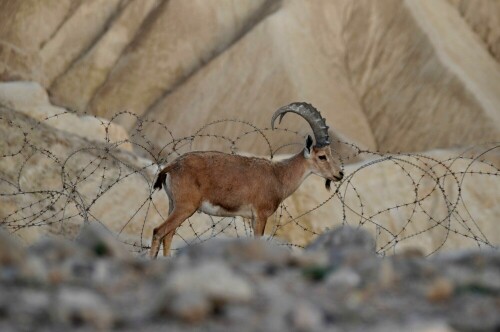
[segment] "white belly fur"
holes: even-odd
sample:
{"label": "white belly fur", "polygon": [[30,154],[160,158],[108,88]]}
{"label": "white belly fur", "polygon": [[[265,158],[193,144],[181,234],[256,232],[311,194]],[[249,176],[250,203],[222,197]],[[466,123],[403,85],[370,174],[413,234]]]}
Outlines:
{"label": "white belly fur", "polygon": [[240,216],[246,218],[252,218],[254,214],[253,213],[253,208],[249,205],[242,206],[239,210],[230,212],[217,205],[213,205],[213,204],[207,201],[203,201],[200,207],[199,212],[203,212],[209,215],[215,216],[228,217]]}

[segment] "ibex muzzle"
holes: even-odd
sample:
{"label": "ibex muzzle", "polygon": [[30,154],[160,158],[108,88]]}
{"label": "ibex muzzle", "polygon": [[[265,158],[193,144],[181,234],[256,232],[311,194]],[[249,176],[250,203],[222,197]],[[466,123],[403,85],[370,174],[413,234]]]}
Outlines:
{"label": "ibex muzzle", "polygon": [[279,109],[274,113],[271,123],[273,129],[277,116],[281,120],[286,113],[291,112],[301,115],[311,126],[316,142],[314,146],[312,138],[308,135],[304,150],[287,159],[275,162],[263,158],[247,157],[216,152],[191,152],[183,155],[168,165],[160,172],[154,185],[154,189],[161,189],[164,185],[169,199],[169,215],[166,221],[154,230],[151,246],[150,256],[154,259],[158,254],[161,241],[163,241],[164,255],[168,254],[175,230],[190,216],[199,211],[215,216],[239,216],[252,219],[252,226],[255,236],[263,236],[267,218],[274,213],[284,199],[291,195],[310,174],[316,174],[326,179],[326,186],[328,190],[332,181],[339,181],[344,177],[341,169],[332,156],[326,122],[312,105],[304,103],[293,103]]}

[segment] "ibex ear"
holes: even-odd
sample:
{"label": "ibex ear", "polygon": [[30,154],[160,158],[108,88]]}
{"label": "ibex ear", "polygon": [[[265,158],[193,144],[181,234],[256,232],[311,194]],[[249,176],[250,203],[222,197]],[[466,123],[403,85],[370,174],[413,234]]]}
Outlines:
{"label": "ibex ear", "polygon": [[306,158],[310,158],[311,150],[313,144],[313,140],[311,136],[309,135],[308,134],[306,141],[306,146],[304,150],[304,157]]}

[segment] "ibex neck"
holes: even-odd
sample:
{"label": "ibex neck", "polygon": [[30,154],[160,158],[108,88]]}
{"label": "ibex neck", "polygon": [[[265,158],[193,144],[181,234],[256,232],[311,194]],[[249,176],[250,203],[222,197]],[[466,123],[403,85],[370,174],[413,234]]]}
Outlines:
{"label": "ibex neck", "polygon": [[279,180],[282,184],[283,192],[283,199],[291,195],[301,184],[310,173],[306,165],[306,160],[304,156],[302,150],[301,152],[288,159],[280,161],[275,164],[276,169]]}

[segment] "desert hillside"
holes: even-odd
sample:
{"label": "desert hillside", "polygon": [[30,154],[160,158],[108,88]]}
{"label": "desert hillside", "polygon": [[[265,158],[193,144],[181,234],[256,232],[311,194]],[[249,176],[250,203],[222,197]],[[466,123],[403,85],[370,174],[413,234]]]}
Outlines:
{"label": "desert hillside", "polygon": [[[147,246],[153,227],[163,220],[168,210],[166,194],[152,191],[151,185],[159,165],[189,150],[198,149],[271,156],[301,151],[304,134],[311,132],[306,122],[290,114],[275,132],[270,129],[270,117],[277,108],[295,101],[307,101],[319,109],[329,125],[333,151],[337,152],[348,176],[333,192],[326,192],[321,179],[311,176],[268,225],[267,233],[302,248],[326,229],[344,223],[365,226],[378,240],[377,252],[384,254],[401,247],[420,247],[428,255],[439,249],[499,245],[500,237],[497,224],[500,213],[500,196],[498,191],[500,124],[500,2],[496,0],[469,1],[465,0],[327,0],[313,1],[291,0],[26,0],[20,1],[0,0],[0,132],[4,138],[0,145],[1,223],[30,243],[46,232],[74,236],[83,222],[97,220],[120,235],[125,242],[135,246]],[[195,214],[192,223],[179,231],[178,245],[187,244],[194,231],[198,240],[219,234],[248,235],[247,225],[240,220],[213,225],[211,220]]]}
{"label": "desert hillside", "polygon": [[[0,0],[0,331],[200,331],[416,331],[421,332],[500,331],[500,0]],[[279,192],[290,193],[296,178],[304,182],[268,217],[263,238],[253,239],[252,218],[215,217],[195,212],[175,230],[170,255],[148,258],[158,247],[153,231],[166,220],[173,205],[164,191],[152,188],[162,167],[187,153],[198,149],[265,158],[271,162],[232,156],[241,163],[230,169],[220,160],[207,162],[212,168],[192,173],[176,190],[184,190],[183,202],[189,202],[203,185],[224,201],[196,208],[217,209],[242,192],[272,204]],[[302,117],[289,113],[273,130],[270,119],[278,107],[304,101],[317,107],[329,128],[317,145],[304,150],[306,136],[314,132]],[[263,212],[240,200],[235,209]],[[294,154],[294,159],[276,164]]]}
{"label": "desert hillside", "polygon": [[[115,113],[126,110],[136,113],[140,118],[151,118],[166,124],[178,133],[193,131],[210,121],[228,118],[247,120],[260,127],[268,126],[271,112],[290,101],[306,100],[322,110],[335,133],[359,145],[384,151],[414,151],[470,145],[500,140],[500,31],[500,4],[497,0],[465,1],[454,0],[418,1],[413,0],[355,1],[246,0],[203,1],[115,0],[3,1],[0,24],[0,77],[1,81],[24,80],[36,81],[48,90],[52,104],[110,119]],[[153,126],[147,134],[160,143],[164,132]],[[125,117],[119,120],[130,132],[137,122],[135,118]],[[227,134],[242,131],[241,125],[220,129]],[[244,148],[262,153],[262,148],[249,142]],[[305,129],[303,124],[286,123],[291,127]]]}

